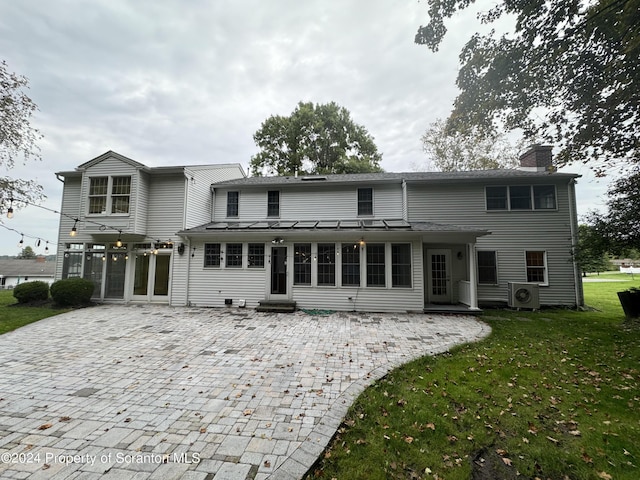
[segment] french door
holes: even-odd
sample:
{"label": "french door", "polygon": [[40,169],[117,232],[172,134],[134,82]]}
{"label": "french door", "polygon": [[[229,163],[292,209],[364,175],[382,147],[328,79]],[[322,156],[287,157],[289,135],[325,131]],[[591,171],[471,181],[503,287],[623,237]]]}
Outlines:
{"label": "french door", "polygon": [[431,303],[451,303],[451,267],[450,262],[451,254],[451,250],[447,249],[429,249],[427,252],[427,272],[428,276],[427,281],[427,301]]}
{"label": "french door", "polygon": [[134,276],[132,298],[134,300],[143,300],[157,302],[169,302],[169,277],[171,254],[158,254],[156,255],[139,253],[135,255]]}

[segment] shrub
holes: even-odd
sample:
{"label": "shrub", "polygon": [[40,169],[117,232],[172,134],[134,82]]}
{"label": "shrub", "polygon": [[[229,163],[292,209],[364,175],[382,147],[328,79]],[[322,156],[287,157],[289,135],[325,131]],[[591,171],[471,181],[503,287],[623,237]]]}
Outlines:
{"label": "shrub", "polygon": [[18,303],[28,303],[36,301],[46,301],[49,296],[49,284],[43,281],[31,281],[17,285],[13,290],[13,295],[18,301]]}
{"label": "shrub", "polygon": [[71,306],[84,305],[89,303],[94,290],[94,285],[92,281],[80,278],[69,278],[57,281],[52,284],[50,288],[52,297],[57,304],[63,306]]}

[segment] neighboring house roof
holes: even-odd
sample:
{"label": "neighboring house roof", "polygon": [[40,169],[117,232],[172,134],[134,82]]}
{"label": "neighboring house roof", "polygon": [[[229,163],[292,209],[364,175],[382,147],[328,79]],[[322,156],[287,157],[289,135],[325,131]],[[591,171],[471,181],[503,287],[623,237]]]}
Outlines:
{"label": "neighboring house roof", "polygon": [[7,277],[13,277],[38,276],[53,277],[55,272],[55,261],[48,261],[44,262],[30,259],[0,259],[0,276]]}
{"label": "neighboring house roof", "polygon": [[388,172],[377,173],[293,176],[252,177],[247,178],[230,180],[215,184],[216,187],[236,186],[250,187],[254,186],[309,185],[344,184],[355,183],[388,183],[417,182],[435,182],[433,183],[476,181],[491,179],[540,178],[572,179],[581,175],[568,173],[527,171],[516,169],[495,169],[487,170],[448,172]]}
{"label": "neighboring house roof", "polygon": [[311,231],[369,232],[374,231],[381,232],[385,231],[391,232],[471,233],[479,235],[489,234],[489,230],[465,226],[437,224],[430,222],[410,222],[400,219],[343,219],[341,220],[308,220],[294,221],[290,220],[276,221],[219,222],[213,222],[179,232],[177,233],[186,235],[197,234],[207,234],[227,232],[256,232]]}

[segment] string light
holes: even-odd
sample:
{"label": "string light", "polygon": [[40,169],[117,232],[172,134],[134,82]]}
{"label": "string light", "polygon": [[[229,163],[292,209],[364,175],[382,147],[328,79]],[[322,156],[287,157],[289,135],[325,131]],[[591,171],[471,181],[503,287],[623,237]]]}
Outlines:
{"label": "string light", "polygon": [[122,248],[122,242],[121,237],[122,231],[120,230],[117,232],[119,233],[118,238],[116,242],[116,247],[120,248],[121,246]]}
{"label": "string light", "polygon": [[10,198],[10,205],[7,211],[7,218],[9,219],[13,218],[13,209],[12,204],[14,199],[12,198]]}
{"label": "string light", "polygon": [[78,219],[76,218],[74,222],[74,224],[69,234],[71,237],[75,237],[77,234],[77,227]]}
{"label": "string light", "polygon": [[21,238],[18,244],[18,246],[19,248],[23,248],[24,242],[24,235],[22,234]]}

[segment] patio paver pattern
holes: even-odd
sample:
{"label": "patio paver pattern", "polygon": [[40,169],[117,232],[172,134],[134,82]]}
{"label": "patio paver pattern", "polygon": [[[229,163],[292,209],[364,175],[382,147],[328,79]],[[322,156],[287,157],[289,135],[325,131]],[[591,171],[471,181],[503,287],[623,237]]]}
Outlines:
{"label": "patio paver pattern", "polygon": [[177,308],[145,304],[141,306],[108,305],[78,310],[52,317],[0,336],[0,479],[184,479],[191,480],[298,479],[311,467],[337,430],[348,408],[365,387],[395,367],[423,355],[443,352],[457,344],[477,340],[489,334],[490,328],[473,317],[414,314],[367,314],[342,312],[320,317],[301,312],[290,314],[267,314],[240,309]]}

